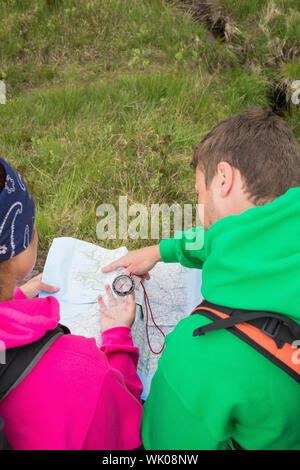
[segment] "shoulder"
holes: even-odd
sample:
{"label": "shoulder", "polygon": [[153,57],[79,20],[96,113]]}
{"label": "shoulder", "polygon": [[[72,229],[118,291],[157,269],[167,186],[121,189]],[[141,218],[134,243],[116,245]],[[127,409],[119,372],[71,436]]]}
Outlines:
{"label": "shoulder", "polygon": [[108,361],[105,355],[98,347],[94,338],[88,338],[71,334],[67,334],[58,338],[51,346],[42,358],[40,362],[46,364],[49,368],[52,363],[56,370],[60,368],[65,371],[68,370],[72,370],[72,375],[80,375],[84,373],[85,377],[90,371],[94,376],[97,371],[102,374],[110,369]]}
{"label": "shoulder", "polygon": [[232,391],[241,388],[245,390],[251,389],[255,395],[255,387],[253,387],[253,377],[255,376],[257,383],[261,383],[260,394],[262,389],[268,390],[271,383],[277,386],[286,387],[293,391],[298,384],[277,366],[255,349],[229,331],[223,330],[213,331],[201,336],[193,336],[193,330],[212,322],[202,315],[194,314],[180,321],[172,333],[167,336],[166,347],[160,362],[163,372],[171,381],[176,380],[178,370],[185,381],[200,382],[205,389],[211,389],[211,387],[221,383],[223,392],[226,388]]}

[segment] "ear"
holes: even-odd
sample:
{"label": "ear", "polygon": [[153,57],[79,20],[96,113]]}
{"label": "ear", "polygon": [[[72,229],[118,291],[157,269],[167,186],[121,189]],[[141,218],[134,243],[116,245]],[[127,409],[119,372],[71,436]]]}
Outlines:
{"label": "ear", "polygon": [[220,196],[224,198],[228,196],[233,186],[234,178],[234,168],[227,162],[220,162],[217,166],[218,183],[220,192]]}

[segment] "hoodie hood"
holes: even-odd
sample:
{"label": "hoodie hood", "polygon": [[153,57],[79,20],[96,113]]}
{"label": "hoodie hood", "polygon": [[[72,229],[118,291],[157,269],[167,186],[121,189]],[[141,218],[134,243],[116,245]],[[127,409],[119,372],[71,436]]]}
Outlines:
{"label": "hoodie hood", "polygon": [[55,328],[59,321],[59,305],[57,300],[50,296],[45,298],[41,298],[14,300],[0,303],[0,340],[4,343],[6,350],[31,343],[41,338],[47,331]]}
{"label": "hoodie hood", "polygon": [[234,308],[263,310],[285,314],[300,324],[300,186],[289,190],[282,196],[263,206],[252,208],[237,216],[229,216],[220,220],[210,227],[205,235],[202,294],[206,300],[217,304]]}

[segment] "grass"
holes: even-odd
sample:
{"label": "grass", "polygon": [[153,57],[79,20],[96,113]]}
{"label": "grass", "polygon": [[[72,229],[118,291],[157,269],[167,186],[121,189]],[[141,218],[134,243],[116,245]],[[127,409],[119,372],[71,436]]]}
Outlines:
{"label": "grass", "polygon": [[[72,236],[98,243],[96,208],[100,203],[111,203],[117,206],[119,196],[128,196],[128,203],[142,203],[149,207],[153,203],[196,203],[193,185],[194,175],[189,166],[193,147],[210,128],[222,119],[251,105],[269,105],[268,91],[275,82],[300,80],[299,43],[300,15],[298,1],[240,1],[214,0],[214,4],[227,19],[228,36],[226,41],[208,41],[206,25],[194,21],[180,2],[168,2],[161,0],[41,0],[34,2],[27,0],[2,0],[0,15],[0,75],[7,85],[7,105],[0,105],[0,154],[21,172],[35,199],[37,207],[37,225],[40,236],[39,268],[43,265],[51,240],[57,236]],[[292,106],[284,115],[300,140],[300,107]],[[126,245],[130,250],[154,241],[145,240],[127,240]],[[100,243],[110,248],[120,246],[124,241],[118,238]]]}

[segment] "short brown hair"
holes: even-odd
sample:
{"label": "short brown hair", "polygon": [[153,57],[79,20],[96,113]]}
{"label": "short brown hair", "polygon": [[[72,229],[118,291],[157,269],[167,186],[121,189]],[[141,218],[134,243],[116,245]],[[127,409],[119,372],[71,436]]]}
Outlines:
{"label": "short brown hair", "polygon": [[292,187],[300,186],[300,149],[293,132],[282,118],[265,108],[250,108],[240,114],[232,116],[223,121],[213,128],[199,144],[194,149],[192,165],[195,169],[198,165],[204,173],[207,188],[216,174],[218,162],[226,161],[239,170],[244,180],[246,190],[255,204],[263,204],[280,196]]}

